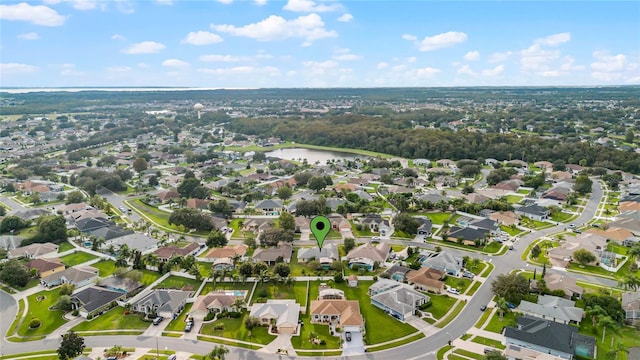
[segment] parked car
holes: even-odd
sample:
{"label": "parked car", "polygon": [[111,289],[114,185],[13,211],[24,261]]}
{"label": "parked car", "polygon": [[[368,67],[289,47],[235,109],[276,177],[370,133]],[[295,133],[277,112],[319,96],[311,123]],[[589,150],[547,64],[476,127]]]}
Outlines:
{"label": "parked car", "polygon": [[447,292],[458,295],[461,293],[456,289],[454,288],[449,288],[448,287]]}
{"label": "parked car", "polygon": [[482,305],[480,309],[481,311],[485,311],[487,309],[487,305]]}
{"label": "parked car", "polygon": [[153,321],[153,325],[158,325],[165,319],[161,316],[157,316]]}
{"label": "parked car", "polygon": [[190,332],[191,331],[193,326],[193,322],[188,322],[186,326],[184,331],[186,332]]}
{"label": "parked car", "polygon": [[346,341],[351,341],[352,337],[351,336],[351,332],[345,332],[345,337]]}

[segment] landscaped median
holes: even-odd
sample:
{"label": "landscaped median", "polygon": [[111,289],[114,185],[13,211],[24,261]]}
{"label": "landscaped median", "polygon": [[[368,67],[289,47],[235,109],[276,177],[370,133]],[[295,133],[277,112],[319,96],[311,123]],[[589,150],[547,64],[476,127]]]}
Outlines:
{"label": "landscaped median", "polygon": [[[18,336],[23,337],[22,341],[29,341],[41,339],[45,335],[49,334],[67,322],[63,317],[64,311],[52,309],[60,297],[58,288],[53,290],[44,290],[27,297],[27,310],[22,319],[17,332]],[[40,320],[40,325],[34,328],[35,323],[35,319]]]}

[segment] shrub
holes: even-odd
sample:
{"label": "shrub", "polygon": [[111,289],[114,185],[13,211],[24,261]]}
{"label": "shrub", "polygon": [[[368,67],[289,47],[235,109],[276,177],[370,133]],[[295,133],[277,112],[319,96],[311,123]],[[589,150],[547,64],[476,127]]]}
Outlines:
{"label": "shrub", "polygon": [[320,345],[326,345],[326,341],[323,339],[320,340]]}
{"label": "shrub", "polygon": [[40,319],[36,318],[33,318],[29,323],[29,327],[30,329],[34,329],[40,327],[42,323]]}
{"label": "shrub", "polygon": [[74,309],[76,310],[73,310],[72,315],[74,316],[78,316],[79,314],[79,313],[78,309]]}
{"label": "shrub", "polygon": [[222,323],[214,325],[214,330],[224,330],[224,325],[225,324]]}
{"label": "shrub", "polygon": [[216,314],[213,312],[208,313],[205,317],[204,320],[205,321],[210,321],[214,319]]}

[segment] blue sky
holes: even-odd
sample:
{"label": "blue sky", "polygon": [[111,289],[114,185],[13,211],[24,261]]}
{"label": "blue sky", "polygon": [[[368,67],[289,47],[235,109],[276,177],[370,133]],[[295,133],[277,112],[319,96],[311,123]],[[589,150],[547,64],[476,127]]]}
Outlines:
{"label": "blue sky", "polygon": [[497,1],[438,1],[206,0],[39,0],[1,1],[0,10],[0,87],[180,86],[216,88],[308,87],[451,86],[615,85],[640,84],[640,2],[582,1],[553,2]]}

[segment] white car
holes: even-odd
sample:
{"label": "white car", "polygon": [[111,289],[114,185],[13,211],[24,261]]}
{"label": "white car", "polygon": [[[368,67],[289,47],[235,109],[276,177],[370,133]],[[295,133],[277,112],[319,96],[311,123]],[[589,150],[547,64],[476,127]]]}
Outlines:
{"label": "white car", "polygon": [[454,288],[449,288],[448,287],[447,292],[458,295],[461,293],[456,289]]}

